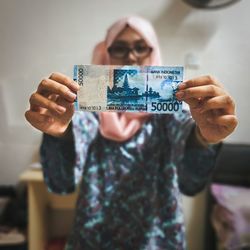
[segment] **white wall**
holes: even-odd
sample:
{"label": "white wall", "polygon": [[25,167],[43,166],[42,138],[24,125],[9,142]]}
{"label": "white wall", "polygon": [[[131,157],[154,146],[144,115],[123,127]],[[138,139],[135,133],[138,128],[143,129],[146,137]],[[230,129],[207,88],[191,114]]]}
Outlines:
{"label": "white wall", "polygon": [[[28,99],[30,95],[36,88],[42,77],[47,76],[53,71],[59,71],[71,76],[73,65],[90,63],[91,53],[93,46],[104,37],[106,28],[115,20],[121,16],[135,13],[150,19],[153,23],[157,31],[162,49],[164,65],[184,65],[186,54],[191,53],[201,62],[198,69],[186,68],[186,78],[193,77],[204,74],[211,74],[217,77],[236,100],[239,125],[234,134],[226,140],[232,142],[250,143],[250,134],[248,128],[250,124],[248,97],[250,92],[249,75],[250,49],[250,29],[248,29],[250,0],[243,0],[234,6],[218,11],[203,11],[190,8],[179,0],[125,0],[88,1],[78,0],[73,1],[63,0],[0,0],[0,161],[0,184],[12,184],[17,182],[19,174],[31,163],[38,159],[38,151],[41,135],[27,124],[24,119],[24,113],[28,106]],[[186,216],[189,227],[188,235],[196,235],[195,240],[191,240],[190,249],[199,250],[202,241],[201,232],[202,227],[200,219],[203,215],[202,202],[203,198],[202,194],[194,199],[184,198]],[[193,207],[197,207],[201,208],[196,212],[199,224],[198,229],[190,224],[193,219]]]}

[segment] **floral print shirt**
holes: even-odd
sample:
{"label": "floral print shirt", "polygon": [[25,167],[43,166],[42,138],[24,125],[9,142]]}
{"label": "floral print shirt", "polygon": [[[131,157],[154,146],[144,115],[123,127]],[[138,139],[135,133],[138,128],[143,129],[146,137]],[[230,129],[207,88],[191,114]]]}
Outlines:
{"label": "floral print shirt", "polygon": [[184,222],[181,200],[181,193],[188,195],[194,195],[204,187],[214,167],[217,153],[217,146],[203,147],[189,142],[194,123],[189,113],[184,111],[182,114],[152,115],[137,133],[129,140],[122,142],[118,142],[104,138],[99,131],[98,115],[94,113],[83,112],[75,113],[72,124],[72,135],[67,138],[57,138],[44,134],[41,150],[41,162],[43,166],[44,177],[50,191],[62,194],[73,192],[80,181],[79,193],[73,226],[66,248],[68,250],[88,250],[92,249],[111,250],[156,250],[165,249],[169,250],[186,249]]}

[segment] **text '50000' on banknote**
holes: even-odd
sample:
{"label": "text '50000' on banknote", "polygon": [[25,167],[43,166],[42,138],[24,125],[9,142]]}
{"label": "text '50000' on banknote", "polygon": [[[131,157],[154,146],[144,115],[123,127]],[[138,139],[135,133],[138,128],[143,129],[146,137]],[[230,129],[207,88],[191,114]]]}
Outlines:
{"label": "text '50000' on banknote", "polygon": [[105,111],[128,112],[168,113],[179,112],[182,110],[182,102],[175,99],[175,94],[178,90],[178,86],[183,80],[183,67],[155,66],[124,66],[102,65],[74,65],[74,80],[79,84],[80,88],[78,92],[75,107],[77,111],[93,111],[98,112]]}

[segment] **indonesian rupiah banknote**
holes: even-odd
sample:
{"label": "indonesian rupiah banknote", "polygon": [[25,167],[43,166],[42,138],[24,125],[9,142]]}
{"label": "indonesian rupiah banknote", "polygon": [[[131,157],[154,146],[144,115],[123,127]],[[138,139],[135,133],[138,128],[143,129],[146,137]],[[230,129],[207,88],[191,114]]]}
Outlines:
{"label": "indonesian rupiah banknote", "polygon": [[74,65],[74,80],[79,84],[80,88],[77,94],[77,99],[75,103],[75,111],[92,111],[96,112],[101,111],[134,112],[165,113],[182,112],[182,102],[175,99],[175,94],[178,90],[178,86],[183,80],[183,67],[159,66],[124,66],[102,65]]}

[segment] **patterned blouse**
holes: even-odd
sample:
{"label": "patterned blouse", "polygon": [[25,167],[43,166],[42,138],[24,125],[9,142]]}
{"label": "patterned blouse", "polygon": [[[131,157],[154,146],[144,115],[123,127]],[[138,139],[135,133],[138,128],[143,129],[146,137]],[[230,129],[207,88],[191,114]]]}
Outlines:
{"label": "patterned blouse", "polygon": [[152,115],[138,132],[130,139],[124,142],[118,142],[104,138],[98,130],[99,123],[97,115],[93,113],[83,112],[74,114],[71,136],[61,139],[44,134],[41,149],[41,162],[43,166],[44,177],[50,191],[62,194],[73,192],[78,182],[80,182],[79,193],[73,227],[66,246],[67,250],[91,250],[95,249],[106,250],[169,250],[186,249],[184,222],[181,200],[181,193],[188,195],[193,195],[203,189],[214,167],[218,147],[212,146],[205,148],[196,143],[190,143],[195,140],[190,136],[194,126],[194,122],[187,111],[179,114],[159,115]]}

